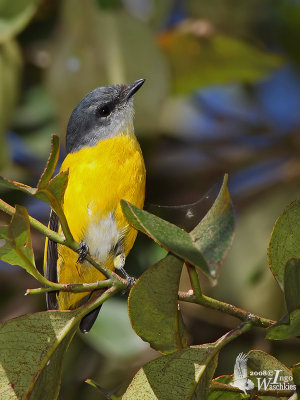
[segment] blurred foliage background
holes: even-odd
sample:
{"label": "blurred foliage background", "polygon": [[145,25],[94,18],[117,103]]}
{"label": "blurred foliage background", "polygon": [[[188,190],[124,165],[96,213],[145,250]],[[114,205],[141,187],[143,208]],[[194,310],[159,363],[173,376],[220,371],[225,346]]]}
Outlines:
{"label": "blurred foliage background", "polygon": [[[237,219],[236,235],[233,246],[224,264],[218,286],[211,288],[203,278],[203,286],[208,294],[269,318],[278,319],[285,313],[282,295],[267,265],[267,247],[273,224],[286,205],[300,195],[300,150],[300,60],[298,44],[300,36],[300,2],[293,0],[128,0],[0,0],[0,175],[34,185],[37,181],[50,151],[50,135],[58,132],[63,144],[66,127],[72,109],[87,92],[98,86],[115,83],[128,83],[140,78],[146,78],[146,84],[136,97],[136,132],[144,154],[147,170],[147,204],[173,205],[188,204],[199,200],[227,171]],[[157,355],[131,331],[126,310],[126,295],[107,302],[90,334],[77,336],[69,349],[64,369],[61,399],[100,399],[102,395],[82,382],[90,376],[107,389],[125,386],[140,366]],[[25,290],[36,285],[35,281],[18,268],[0,262],[0,310],[1,320],[45,309],[44,298],[23,297]],[[232,373],[236,354],[256,348],[269,352],[288,365],[298,361],[299,345],[296,341],[271,342],[264,339],[264,331],[256,329],[222,350],[217,375]],[[237,323],[233,318],[185,303],[183,311],[190,344],[199,344],[215,340]],[[140,235],[127,261],[127,271],[137,277],[147,267],[162,257],[163,251],[146,238]],[[0,188],[1,197],[12,204],[24,204],[32,216],[46,223],[50,212],[45,204],[24,197],[19,193]],[[37,264],[42,268],[44,238],[32,231]],[[182,290],[189,288],[185,272],[182,278]],[[8,219],[2,212],[0,223],[6,223]]]}

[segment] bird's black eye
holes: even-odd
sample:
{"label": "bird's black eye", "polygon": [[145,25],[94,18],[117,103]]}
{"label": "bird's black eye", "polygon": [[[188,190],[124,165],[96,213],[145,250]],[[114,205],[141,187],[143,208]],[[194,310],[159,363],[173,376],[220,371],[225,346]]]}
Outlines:
{"label": "bird's black eye", "polygon": [[108,105],[102,105],[97,108],[97,114],[100,118],[102,117],[106,117],[110,115],[111,111],[112,111],[110,106]]}

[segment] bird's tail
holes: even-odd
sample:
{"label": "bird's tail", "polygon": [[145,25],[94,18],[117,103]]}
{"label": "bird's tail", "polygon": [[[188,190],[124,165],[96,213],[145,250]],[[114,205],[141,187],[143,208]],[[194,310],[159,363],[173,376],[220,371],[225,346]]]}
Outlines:
{"label": "bird's tail", "polygon": [[79,326],[82,333],[88,333],[92,327],[98,315],[101,308],[101,306],[100,306],[89,313],[84,317],[82,319]]}

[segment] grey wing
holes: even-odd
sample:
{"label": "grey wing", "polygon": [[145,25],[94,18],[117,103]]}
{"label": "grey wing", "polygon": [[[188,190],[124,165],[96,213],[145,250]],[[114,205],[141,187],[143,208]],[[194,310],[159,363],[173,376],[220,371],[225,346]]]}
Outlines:
{"label": "grey wing", "polygon": [[[50,239],[48,240],[47,255],[45,273],[45,277],[49,280],[53,282],[57,282],[57,261],[58,257],[57,248],[57,244]],[[47,292],[46,295],[46,302],[48,310],[58,309],[58,304],[56,296],[57,292]],[[51,209],[49,224],[50,229],[57,232],[58,230],[59,221],[57,215]]]}
{"label": "grey wing", "polygon": [[235,382],[240,381],[247,381],[248,372],[247,371],[247,362],[248,358],[246,354],[242,353],[241,353],[237,356],[234,368],[234,380]]}

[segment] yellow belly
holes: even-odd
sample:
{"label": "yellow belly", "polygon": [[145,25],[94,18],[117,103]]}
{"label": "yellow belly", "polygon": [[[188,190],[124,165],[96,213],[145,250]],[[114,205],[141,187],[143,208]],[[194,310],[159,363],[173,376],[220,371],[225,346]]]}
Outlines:
{"label": "yellow belly", "polygon": [[[120,135],[118,136],[100,141],[96,146],[84,148],[78,152],[68,154],[62,165],[61,170],[69,170],[69,181],[64,197],[64,211],[73,237],[77,242],[85,241],[89,248],[91,254],[100,261],[105,263],[107,267],[113,269],[113,262],[112,255],[108,253],[112,246],[118,242],[120,236],[124,236],[124,248],[126,257],[132,247],[137,234],[136,230],[129,225],[121,210],[120,200],[125,199],[140,208],[143,208],[145,192],[145,167],[140,147],[134,135]],[[102,274],[93,267],[87,263],[77,264],[78,255],[66,247],[58,245],[58,261],[57,265],[58,281],[62,283],[70,283],[93,282],[105,278]],[[59,293],[59,309],[67,309],[77,307],[87,294],[83,293],[74,294],[70,293]]]}

